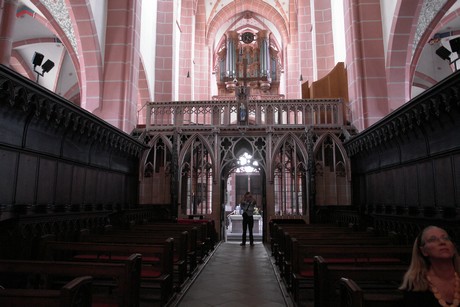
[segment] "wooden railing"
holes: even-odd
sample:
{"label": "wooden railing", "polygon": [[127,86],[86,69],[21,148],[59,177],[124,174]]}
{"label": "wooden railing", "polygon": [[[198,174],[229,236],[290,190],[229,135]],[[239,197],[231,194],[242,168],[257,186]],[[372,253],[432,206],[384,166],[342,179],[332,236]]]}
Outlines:
{"label": "wooden railing", "polygon": [[[343,125],[344,121],[343,102],[339,99],[285,100],[252,100],[250,99],[248,103],[248,124],[262,126],[278,125],[295,126],[297,125],[302,126],[308,125],[334,127]],[[227,100],[223,101],[191,101],[169,102],[148,102],[147,107],[146,129],[162,126],[206,126],[221,127],[241,124],[237,121],[239,108],[236,100]]]}

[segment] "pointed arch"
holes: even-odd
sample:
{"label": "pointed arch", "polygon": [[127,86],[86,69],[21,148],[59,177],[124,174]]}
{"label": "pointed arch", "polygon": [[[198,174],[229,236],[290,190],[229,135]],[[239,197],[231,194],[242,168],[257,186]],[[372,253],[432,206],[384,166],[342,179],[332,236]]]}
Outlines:
{"label": "pointed arch", "polygon": [[226,176],[238,167],[233,163],[238,159],[240,155],[244,154],[246,148],[252,156],[253,160],[258,162],[259,172],[267,173],[267,168],[266,139],[261,137],[254,137],[242,136],[240,137],[232,137],[234,138],[227,137],[223,139],[223,142],[227,142],[227,146],[221,144],[220,152],[225,152],[225,157],[221,161],[221,166],[220,168],[221,172],[218,176]]}
{"label": "pointed arch", "polygon": [[142,161],[140,164],[139,175],[141,178],[145,175],[147,166],[149,163],[148,159],[152,156],[151,155],[152,151],[157,149],[155,145],[160,140],[162,141],[164,145],[166,150],[172,153],[172,144],[170,139],[165,135],[161,134],[158,134],[148,141],[147,145],[151,148],[143,153],[143,156],[140,161]]}
{"label": "pointed arch", "polygon": [[283,42],[290,43],[288,21],[272,6],[264,1],[260,0],[249,1],[245,0],[235,0],[230,3],[220,10],[208,23],[206,35],[207,45],[212,47],[213,43],[212,41],[215,37],[216,33],[223,22],[225,22],[232,18],[236,14],[240,14],[246,11],[250,11],[255,12],[273,23],[277,28],[280,33]]}
{"label": "pointed arch", "polygon": [[308,155],[306,147],[300,138],[296,135],[289,132],[282,136],[274,147],[273,154],[271,160],[271,174],[269,174],[274,187],[274,200],[273,202],[275,214],[286,215],[296,215],[303,216],[308,214],[309,184]]}
{"label": "pointed arch", "polygon": [[[63,64],[63,60],[68,55],[73,66],[76,72],[76,83],[77,85],[81,84],[81,67],[78,56],[73,47],[71,42],[52,14],[44,4],[39,0],[32,0],[30,1],[41,14],[26,10],[18,14],[27,14],[50,31],[55,37],[46,37],[29,39],[16,42],[14,48],[18,48],[21,45],[45,44],[49,43],[56,44],[56,38],[64,46],[62,53],[60,56],[60,61],[56,61],[56,66],[55,71],[60,71]],[[33,70],[22,57],[19,52],[16,52],[11,55],[17,62],[15,63],[11,63],[15,70],[26,75],[31,79],[35,79],[35,74]],[[56,90],[57,78],[54,85],[50,89],[54,91]]]}
{"label": "pointed arch", "polygon": [[406,81],[412,78],[408,78],[408,69],[411,64],[407,62],[412,56],[412,49],[407,46],[412,46],[411,42],[414,40],[416,25],[420,12],[420,7],[424,0],[412,1],[398,0],[391,27],[391,33],[397,34],[389,37],[387,55],[386,53],[387,71],[386,73],[388,82],[391,86],[387,86],[388,96],[388,102],[390,110],[395,109],[409,100],[410,83]]}
{"label": "pointed arch", "polygon": [[315,197],[315,203],[317,206],[338,205],[351,205],[351,171],[350,164],[341,140],[333,133],[327,132],[320,136],[315,143],[313,150],[314,159]]}
{"label": "pointed arch", "polygon": [[[79,65],[77,69],[78,78],[80,86],[81,107],[91,112],[93,112],[100,107],[102,92],[102,75],[103,63],[101,47],[98,39],[96,26],[94,22],[94,17],[88,1],[84,0],[66,0],[66,1],[76,38],[78,51]],[[86,68],[82,71],[80,67]]]}
{"label": "pointed arch", "polygon": [[344,148],[342,140],[335,134],[330,132],[326,132],[319,137],[315,143],[313,148],[313,152],[314,158],[320,149],[321,145],[327,137],[331,137],[334,141],[336,145],[344,159],[347,175],[347,180],[351,180],[351,164],[349,159],[345,148]]}
{"label": "pointed arch", "polygon": [[407,55],[406,68],[407,84],[406,93],[407,101],[410,100],[412,87],[415,78],[415,74],[417,67],[418,63],[421,59],[423,51],[426,46],[430,46],[428,43],[437,29],[438,29],[445,25],[445,22],[449,22],[450,18],[457,18],[459,12],[458,8],[450,17],[445,15],[450,8],[457,3],[457,0],[447,0],[442,7],[436,14],[432,19],[425,29],[417,43],[413,48],[408,50],[413,50],[413,54],[409,53]]}
{"label": "pointed arch", "polygon": [[213,172],[215,175],[216,171],[216,163],[215,158],[214,151],[208,141],[200,134],[196,133],[192,135],[191,135],[185,143],[181,146],[179,156],[179,165],[182,165],[184,162],[187,154],[192,144],[195,139],[199,139],[208,151],[210,154],[212,165]]}
{"label": "pointed arch", "polygon": [[271,163],[270,165],[270,169],[272,170],[271,174],[267,174],[269,179],[272,180],[273,178],[273,169],[274,171],[276,161],[275,157],[278,152],[282,146],[286,141],[288,138],[292,138],[295,143],[299,148],[302,154],[304,161],[308,161],[308,155],[307,150],[303,142],[298,136],[293,133],[289,132],[281,137],[277,142],[273,148],[272,152],[272,156],[270,158]]}
{"label": "pointed arch", "polygon": [[205,214],[211,214],[213,210],[213,185],[216,181],[216,170],[217,168],[213,151],[211,146],[207,139],[200,134],[196,133],[189,137],[185,143],[181,147],[179,155],[179,167],[180,177],[178,198],[181,204],[181,213],[186,215]]}
{"label": "pointed arch", "polygon": [[[38,0],[30,0],[45,17],[45,20],[35,17],[59,37],[66,49],[76,71],[80,95],[80,106],[89,111],[92,112],[99,107],[102,85],[101,81],[102,71],[102,57],[96,29],[92,12],[86,0],[65,0],[69,15],[75,35],[78,50],[74,50],[72,43],[47,8]],[[81,67],[85,67],[84,71]]]}

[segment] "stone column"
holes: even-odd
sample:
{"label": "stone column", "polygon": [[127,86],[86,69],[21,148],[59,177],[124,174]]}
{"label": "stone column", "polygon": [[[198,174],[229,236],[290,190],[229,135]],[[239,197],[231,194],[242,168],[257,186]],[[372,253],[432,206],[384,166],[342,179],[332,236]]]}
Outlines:
{"label": "stone column", "polygon": [[16,19],[16,13],[18,5],[18,0],[1,0],[0,4],[2,7],[0,19],[1,20],[0,33],[0,63],[8,67],[9,67],[12,50],[12,44],[13,46],[12,38],[14,26]]}

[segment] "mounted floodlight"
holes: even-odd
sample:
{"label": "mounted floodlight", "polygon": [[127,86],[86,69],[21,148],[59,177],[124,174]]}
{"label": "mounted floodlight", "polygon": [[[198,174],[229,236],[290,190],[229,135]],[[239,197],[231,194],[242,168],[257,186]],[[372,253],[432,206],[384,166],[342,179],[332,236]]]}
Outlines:
{"label": "mounted floodlight", "polygon": [[33,57],[33,65],[36,66],[41,66],[42,63],[44,58],[44,55],[40,53],[36,52],[35,53]]}
{"label": "mounted floodlight", "polygon": [[451,61],[450,60],[451,51],[450,51],[446,48],[443,46],[442,46],[436,50],[436,54],[442,59]]}
{"label": "mounted floodlight", "polygon": [[49,59],[42,65],[43,73],[47,73],[48,72],[53,68],[55,64],[50,60]]}
{"label": "mounted floodlight", "polygon": [[[37,82],[38,84],[39,78],[41,75],[43,77],[45,73],[49,72],[55,65],[54,62],[48,59],[43,65],[41,65],[43,61],[44,57],[44,55],[40,53],[36,52],[35,52],[33,57],[32,62],[34,66],[34,71],[37,75],[36,83]],[[37,66],[41,66],[42,70],[42,72],[37,71],[36,68]]]}
{"label": "mounted floodlight", "polygon": [[459,53],[460,51],[460,37],[456,37],[458,38],[455,38],[449,41],[451,49],[452,52],[456,52]]}

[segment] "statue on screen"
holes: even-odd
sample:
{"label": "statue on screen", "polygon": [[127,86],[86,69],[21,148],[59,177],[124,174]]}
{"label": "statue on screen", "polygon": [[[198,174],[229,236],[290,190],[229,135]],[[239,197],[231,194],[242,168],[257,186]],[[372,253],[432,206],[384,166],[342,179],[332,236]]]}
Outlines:
{"label": "statue on screen", "polygon": [[246,119],[247,113],[246,108],[243,102],[241,102],[240,105],[239,109],[240,115],[240,121],[246,121]]}
{"label": "statue on screen", "polygon": [[249,97],[249,87],[244,86],[240,86],[236,92],[236,98],[239,104],[238,105],[238,112],[239,122],[242,124],[246,124],[248,119],[248,113],[247,104]]}

